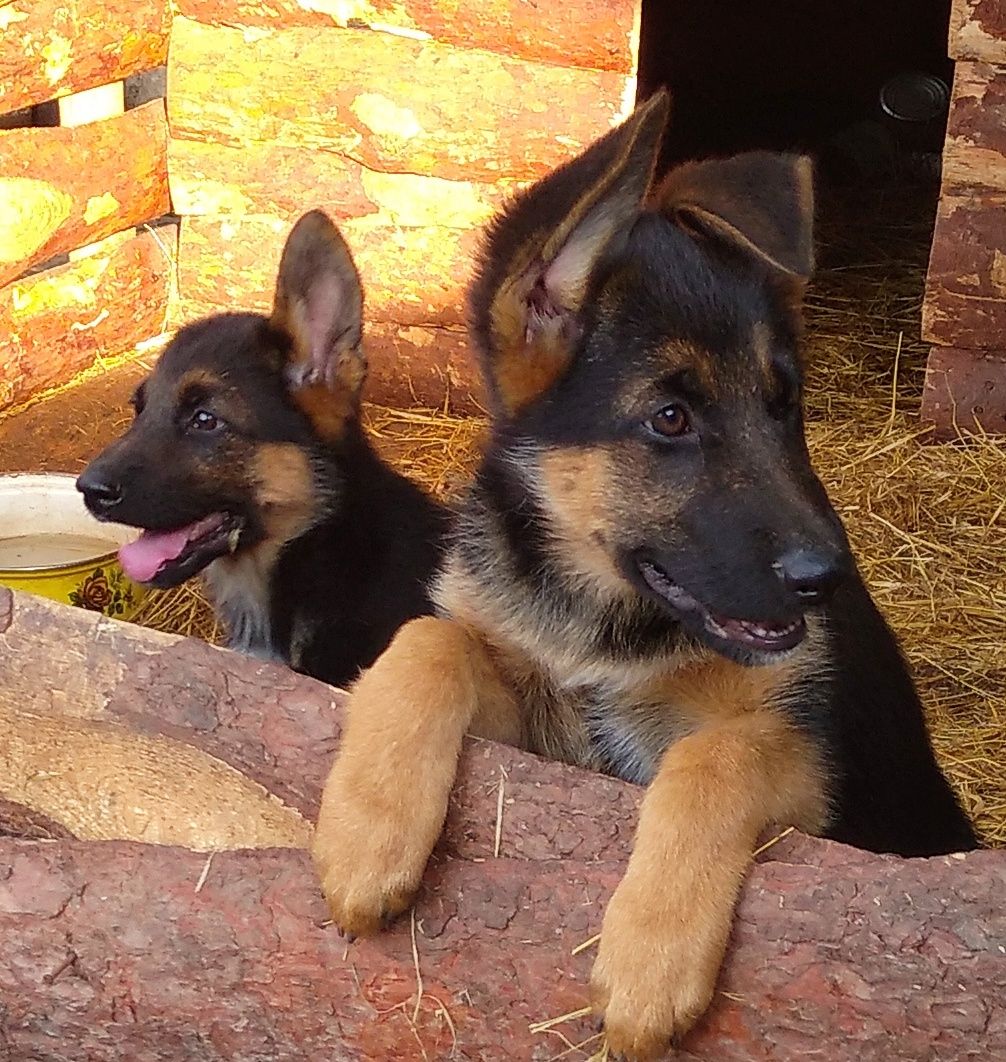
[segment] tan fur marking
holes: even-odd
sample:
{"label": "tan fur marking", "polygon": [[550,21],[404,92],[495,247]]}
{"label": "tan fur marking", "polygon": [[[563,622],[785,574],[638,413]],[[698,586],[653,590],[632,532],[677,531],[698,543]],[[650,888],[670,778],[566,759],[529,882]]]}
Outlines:
{"label": "tan fur marking", "polygon": [[804,217],[812,220],[814,215],[814,187],[813,164],[810,157],[802,156],[795,162],[794,172],[799,213]]}
{"label": "tan fur marking", "polygon": [[350,698],[340,752],[324,789],[313,853],[334,919],[343,930],[356,934],[376,932],[383,920],[404,910],[410,903],[442,827],[463,737],[467,730],[499,738],[520,739],[519,714],[513,695],[501,682],[485,650],[464,628],[450,621],[426,617],[406,623],[374,666],[361,677]]}
{"label": "tan fur marking", "polygon": [[[686,369],[696,380],[701,388],[710,398],[715,399],[720,389],[715,368],[716,360],[707,349],[689,343],[676,340],[665,345],[661,350],[666,362],[665,371],[669,373]],[[648,378],[647,383],[652,383]]]}
{"label": "tan fur marking", "polygon": [[224,380],[217,374],[203,368],[188,370],[178,381],[177,390],[180,396],[191,388],[198,387],[214,390],[224,386]]}
{"label": "tan fur marking", "polygon": [[298,388],[292,392],[292,398],[311,422],[317,435],[321,438],[330,441],[336,441],[343,436],[348,423],[358,410],[359,405],[358,396],[363,376],[354,388],[339,388],[332,390],[322,384],[312,384]]}
{"label": "tan fur marking", "polygon": [[642,697],[654,703],[673,704],[677,710],[685,712],[694,726],[731,718],[770,705],[795,677],[797,671],[806,668],[801,652],[799,665],[793,657],[777,663],[755,667],[747,667],[707,650],[698,658],[682,665],[639,691]]}
{"label": "tan fur marking", "polygon": [[730,931],[734,906],[756,841],[765,827],[774,822],[820,823],[824,813],[822,771],[811,743],[774,712],[754,710],[705,727],[671,746],[643,802],[634,848],[627,871],[606,910],[592,986],[595,1007],[604,1013],[606,1034],[612,1051],[640,1059],[662,1056],[670,1039],[686,1032],[709,1005]]}
{"label": "tan fur marking", "polygon": [[256,448],[250,462],[250,479],[261,514],[266,537],[252,548],[216,559],[207,570],[206,576],[218,609],[228,617],[232,647],[259,654],[270,652],[269,591],[272,570],[283,547],[310,527],[320,514],[321,501],[317,494],[309,459],[297,445],[289,443],[265,443]]}
{"label": "tan fur marking", "polygon": [[317,504],[315,482],[309,459],[300,447],[291,443],[266,443],[259,446],[252,463],[252,472],[256,501],[261,508],[268,538],[284,544],[304,531],[314,520]]}
{"label": "tan fur marking", "polygon": [[612,507],[614,499],[612,457],[604,448],[576,448],[545,450],[540,454],[538,478],[541,486],[541,500],[546,505],[554,530],[561,540],[556,544],[556,560],[567,568],[592,578],[610,592],[623,596],[628,592],[627,584],[616,568],[612,555],[612,541],[616,528]]}
{"label": "tan fur marking", "polygon": [[226,388],[226,382],[218,375],[206,369],[197,369],[188,370],[179,380],[176,387],[176,402],[181,403],[189,401],[197,395],[201,401],[204,393],[208,396],[219,397]]}
{"label": "tan fur marking", "polygon": [[505,411],[512,416],[520,411],[538,396],[545,393],[565,372],[572,354],[558,342],[554,345],[536,344],[532,348],[515,347],[505,354],[500,354],[496,369],[496,385]]}
{"label": "tan fur marking", "polygon": [[771,331],[766,323],[759,321],[752,326],[750,343],[752,352],[763,375],[768,389],[770,393],[776,390],[777,384],[773,368]]}

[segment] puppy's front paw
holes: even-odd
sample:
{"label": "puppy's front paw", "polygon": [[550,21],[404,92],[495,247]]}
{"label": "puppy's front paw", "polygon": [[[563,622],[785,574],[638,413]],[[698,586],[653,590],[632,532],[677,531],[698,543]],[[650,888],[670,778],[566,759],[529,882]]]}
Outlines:
{"label": "puppy's front paw", "polygon": [[338,765],[327,783],[312,850],[324,894],[335,922],[342,931],[352,936],[373,934],[411,905],[433,845],[413,814],[416,806],[405,799],[391,803],[387,794],[367,792],[365,787],[348,784],[338,775]]}
{"label": "puppy's front paw", "polygon": [[721,928],[702,924],[700,915],[693,926],[686,910],[662,910],[660,890],[650,891],[626,878],[615,892],[604,918],[598,956],[592,973],[591,990],[594,1009],[602,1015],[610,1053],[635,1061],[663,1057],[678,1039],[688,1031],[707,1008],[712,998],[724,945]]}

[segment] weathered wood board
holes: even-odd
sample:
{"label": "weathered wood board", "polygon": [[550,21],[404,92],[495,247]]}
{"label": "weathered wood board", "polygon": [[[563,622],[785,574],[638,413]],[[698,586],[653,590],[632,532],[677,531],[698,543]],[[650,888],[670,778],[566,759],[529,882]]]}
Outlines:
{"label": "weathered wood board", "polygon": [[975,60],[992,63],[1006,64],[1006,4],[1001,0],[953,0],[951,13],[949,39],[949,57],[959,60]]}
{"label": "weathered wood board", "polygon": [[216,216],[266,215],[292,222],[309,208],[322,207],[336,220],[355,218],[388,225],[469,228],[481,226],[521,183],[501,180],[493,184],[405,173],[389,173],[373,170],[339,154],[254,141],[239,148],[215,143],[171,138],[168,148],[169,180],[173,209],[183,216],[203,215]]}
{"label": "weathered wood board", "polygon": [[[929,358],[921,412],[923,420],[934,427],[933,439],[954,438],[963,432],[1006,434],[1006,282],[1006,70],[989,62],[959,61],[956,67],[943,161],[943,186],[938,208],[922,313],[922,337],[935,345]],[[956,54],[1006,61],[1006,8],[1002,4],[956,0],[951,35],[952,48],[961,45]]]}
{"label": "weathered wood board", "polygon": [[459,3],[455,0],[400,0],[394,4],[381,0],[344,0],[338,3],[297,0],[175,0],[179,13],[207,24],[277,28],[351,26],[385,27],[422,40],[426,35],[440,41],[565,66],[581,66],[626,73],[635,71],[640,0],[609,0],[604,4],[585,3],[581,0],[552,0],[546,5],[520,0],[484,0],[478,3]]}
{"label": "weathered wood board", "polygon": [[0,114],[117,80],[165,63],[169,21],[167,0],[10,0],[0,5]]}
{"label": "weathered wood board", "polygon": [[339,154],[371,169],[492,183],[501,178],[534,179],[564,162],[622,116],[627,80],[623,74],[535,63],[429,41],[416,41],[372,30],[298,28],[247,35],[240,27],[208,26],[181,16],[174,19],[169,64],[168,112],[171,136],[243,147],[254,142]]}
{"label": "weathered wood board", "polygon": [[964,433],[1006,435],[1006,346],[999,352],[938,346],[933,347],[928,361],[921,413],[922,419],[934,427],[934,438],[940,440],[953,439]]}
{"label": "weathered wood board", "polygon": [[[477,231],[439,226],[405,227],[374,223],[368,219],[342,221],[341,228],[361,272],[365,284],[367,318],[371,321],[409,325],[462,326],[465,321],[464,294],[478,237]],[[224,218],[195,216],[182,219],[179,256],[180,315],[187,317],[234,308],[265,311],[271,308],[280,254],[291,224],[286,220],[259,216]]]}
{"label": "weathered wood board", "polygon": [[[585,1007],[593,937],[629,854],[641,789],[484,741],[466,741],[443,838],[425,876],[414,924],[407,917],[376,938],[348,944],[332,929],[307,855],[292,849],[199,852],[123,840],[97,844],[58,837],[60,823],[42,824],[54,841],[0,840],[0,1042],[11,1057],[63,1062],[156,1058],[217,1062],[222,1059],[550,1059],[581,1043],[583,1058],[601,1046]],[[760,854],[744,888],[728,958],[712,1009],[673,1057],[718,1062],[800,1062],[825,1050],[828,1062],[898,1059],[908,1062],[959,1062],[1006,1057],[1005,855],[994,851],[918,861],[881,857],[792,834]],[[339,739],[343,695],[280,667],[0,589],[0,673],[15,676],[0,713],[27,713],[186,745],[244,775],[310,820]]]}
{"label": "weathered wood board", "polygon": [[485,395],[465,329],[458,327],[433,327],[371,322],[365,325],[365,346],[369,369],[364,395],[368,401],[395,407],[420,406],[430,408],[448,408],[455,413],[485,413]]}
{"label": "weathered wood board", "polygon": [[175,226],[162,226],[154,233],[125,234],[122,241],[103,245],[92,256],[35,274],[0,289],[0,408],[25,401],[41,391],[66,382],[98,359],[128,352],[141,342],[162,332],[166,322],[176,236]]}
{"label": "weathered wood board", "polygon": [[966,188],[1006,191],[1006,70],[984,63],[960,62],[956,67],[943,161],[943,187],[953,193]]}
{"label": "weathered wood board", "polygon": [[936,344],[979,349],[1001,349],[1006,331],[1006,192],[959,193],[944,188],[938,210],[922,316],[922,338]]}
{"label": "weathered wood board", "polygon": [[32,266],[135,225],[158,218],[169,211],[166,150],[167,140],[163,102],[157,100],[113,118],[74,128],[49,128],[0,131],[0,235],[0,285],[22,274]]}

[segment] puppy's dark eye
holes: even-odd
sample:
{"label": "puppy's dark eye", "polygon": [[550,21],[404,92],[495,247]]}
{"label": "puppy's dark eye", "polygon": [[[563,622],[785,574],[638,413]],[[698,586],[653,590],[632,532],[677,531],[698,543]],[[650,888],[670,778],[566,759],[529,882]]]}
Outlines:
{"label": "puppy's dark eye", "polygon": [[214,432],[221,426],[221,422],[215,415],[204,409],[198,409],[192,415],[189,421],[189,427],[200,432]]}
{"label": "puppy's dark eye", "polygon": [[662,439],[670,439],[680,437],[691,432],[692,428],[687,410],[680,404],[672,404],[665,407],[644,423],[645,427],[654,435]]}

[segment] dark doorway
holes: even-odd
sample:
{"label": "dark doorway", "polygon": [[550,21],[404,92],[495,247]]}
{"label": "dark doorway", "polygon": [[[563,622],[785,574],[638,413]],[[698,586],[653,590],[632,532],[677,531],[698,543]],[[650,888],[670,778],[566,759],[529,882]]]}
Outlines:
{"label": "dark doorway", "polygon": [[920,311],[940,185],[940,164],[953,71],[947,48],[950,0],[643,0],[639,58],[639,97],[665,84],[672,95],[672,113],[660,164],[664,169],[679,161],[756,149],[797,150],[812,154],[816,171],[818,270],[808,298],[809,362],[808,413],[829,420],[844,403],[850,416],[868,400],[877,404],[896,391],[899,407],[914,414],[921,394],[928,348],[920,339]]}
{"label": "dark doorway", "polygon": [[639,93],[643,97],[662,84],[671,90],[675,108],[663,157],[666,162],[759,148],[808,150],[817,156],[829,177],[851,181],[895,176],[921,161],[907,156],[940,153],[946,118],[944,90],[950,83],[953,67],[947,55],[948,0],[643,0],[639,61]]}

